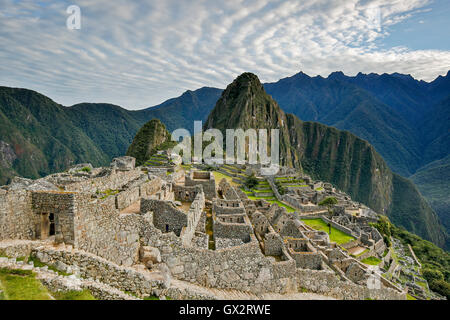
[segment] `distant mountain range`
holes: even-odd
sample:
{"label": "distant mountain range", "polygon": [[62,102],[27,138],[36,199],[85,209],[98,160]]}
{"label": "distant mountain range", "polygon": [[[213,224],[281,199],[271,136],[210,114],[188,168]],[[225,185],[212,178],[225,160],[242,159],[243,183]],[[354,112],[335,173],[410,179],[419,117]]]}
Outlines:
{"label": "distant mountain range", "polygon": [[426,201],[424,200],[411,181],[393,173],[383,159],[369,143],[346,131],[342,131],[319,123],[302,121],[293,114],[286,114],[272,97],[267,94],[256,75],[245,72],[228,86],[209,115],[205,124],[205,129],[214,128],[221,130],[225,136],[225,130],[231,128],[263,128],[280,130],[280,158],[283,165],[292,166],[303,170],[315,178],[333,183],[340,189],[350,194],[352,198],[369,206],[378,212],[388,215],[392,221],[426,238],[443,245],[446,237],[438,218]]}
{"label": "distant mountain range", "polygon": [[[442,219],[448,222],[449,212],[447,184],[441,180],[449,171],[448,160],[449,151],[450,72],[431,82],[418,81],[407,75],[395,74],[359,74],[354,77],[349,77],[340,72],[335,72],[326,77],[310,77],[303,73],[272,83],[264,84],[264,88],[278,103],[284,112],[294,114],[302,120],[320,122],[343,130],[347,130],[370,142],[386,161],[393,171],[405,177],[412,177],[420,190],[427,197]],[[182,127],[192,130],[194,120],[206,120],[222,93],[221,89],[205,87],[194,91],[188,91],[159,105],[138,111],[130,111],[114,105],[86,103],[65,107],[34,91],[23,89],[0,87],[0,184],[5,184],[14,174],[34,178],[65,169],[72,164],[87,161],[95,165],[106,165],[112,157],[125,154],[136,132],[150,119],[157,118],[163,122],[169,131]],[[402,189],[416,194],[415,187],[410,181],[394,174],[393,187],[403,184]],[[320,132],[318,124],[299,122],[305,131]],[[424,234],[416,230],[417,222],[412,225],[400,224],[411,230]],[[425,208],[426,204],[419,194],[416,200]],[[442,237],[424,237],[442,243]],[[440,174],[436,174],[434,163],[438,165]],[[287,114],[291,124],[297,123]],[[428,191],[432,185],[434,197]]]}

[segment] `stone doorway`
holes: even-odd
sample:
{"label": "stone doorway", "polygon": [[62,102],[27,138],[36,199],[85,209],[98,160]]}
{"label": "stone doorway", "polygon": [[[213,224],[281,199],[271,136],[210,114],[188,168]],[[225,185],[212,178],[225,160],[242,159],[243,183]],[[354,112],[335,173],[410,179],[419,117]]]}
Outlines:
{"label": "stone doorway", "polygon": [[43,213],[39,216],[41,217],[40,226],[40,238],[43,240],[47,239],[50,235],[51,236],[55,235],[55,218],[53,213]]}

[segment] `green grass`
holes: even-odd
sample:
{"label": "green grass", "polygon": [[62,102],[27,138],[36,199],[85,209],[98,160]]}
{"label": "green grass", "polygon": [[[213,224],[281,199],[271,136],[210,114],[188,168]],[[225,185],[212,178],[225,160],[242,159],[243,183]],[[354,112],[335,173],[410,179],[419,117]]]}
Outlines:
{"label": "green grass", "polygon": [[381,261],[381,260],[377,258],[372,256],[373,257],[364,258],[366,259],[361,260],[362,263],[370,265],[378,265]]}
{"label": "green grass", "polygon": [[60,300],[96,300],[96,299],[91,293],[88,289],[85,289],[81,291],[69,290],[71,291],[64,291],[52,292],[52,295],[55,299]]}
{"label": "green grass", "polygon": [[233,186],[237,186],[238,184],[232,181],[232,177],[229,176],[217,171],[213,171],[214,176],[217,184],[224,178]]}
{"label": "green grass", "polygon": [[258,200],[263,199],[269,202],[270,203],[277,203],[278,205],[287,209],[287,212],[294,212],[295,210],[295,209],[277,200],[271,196],[258,196],[260,197],[253,196],[249,196],[247,197],[251,200]]}
{"label": "green grass", "polygon": [[284,184],[283,182],[283,187],[309,187],[308,185],[300,184]]}
{"label": "green grass", "polygon": [[408,301],[409,300],[418,300],[409,294],[406,295]]}
{"label": "green grass", "polygon": [[35,279],[35,275],[31,271],[19,270],[11,270],[3,268],[0,271],[0,286],[3,292],[2,296],[4,300],[52,300],[47,290],[39,280]]}
{"label": "green grass", "polygon": [[32,261],[35,267],[37,267],[41,268],[47,266],[49,270],[51,270],[63,276],[67,276],[71,275],[71,274],[61,271],[55,268],[54,266],[41,262],[38,258],[29,256],[28,262]]}
{"label": "green grass", "polygon": [[118,190],[114,190],[108,189],[102,192],[99,193],[105,194],[99,199],[103,199],[102,200],[107,198],[108,197],[112,195],[115,195],[119,193],[119,191]]}
{"label": "green grass", "polygon": [[[335,242],[341,245],[351,241],[355,240],[355,238],[331,226],[331,234],[329,234],[330,238],[330,241]],[[317,230],[319,230],[324,231],[328,233],[329,229],[328,225],[321,219],[302,219],[303,222],[307,225]]]}

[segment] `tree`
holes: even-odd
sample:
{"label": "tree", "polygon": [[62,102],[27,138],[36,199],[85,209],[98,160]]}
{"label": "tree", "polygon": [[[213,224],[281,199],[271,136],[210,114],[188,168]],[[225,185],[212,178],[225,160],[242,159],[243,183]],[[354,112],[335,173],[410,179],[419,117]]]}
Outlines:
{"label": "tree", "polygon": [[336,198],[334,197],[328,197],[319,202],[319,206],[326,206],[329,214],[331,220],[332,212],[333,214],[332,209],[338,202]]}
{"label": "tree", "polygon": [[252,189],[253,188],[258,184],[258,180],[253,172],[251,175],[247,177],[244,183],[244,184],[248,189]]}

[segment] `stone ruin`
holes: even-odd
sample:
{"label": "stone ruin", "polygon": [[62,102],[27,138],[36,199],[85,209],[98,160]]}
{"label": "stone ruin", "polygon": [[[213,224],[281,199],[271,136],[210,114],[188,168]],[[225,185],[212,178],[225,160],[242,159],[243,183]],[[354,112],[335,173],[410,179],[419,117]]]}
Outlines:
{"label": "stone ruin", "polygon": [[[209,288],[232,289],[254,294],[271,293],[287,294],[297,292],[302,288],[318,289],[339,298],[357,298],[403,299],[405,294],[386,280],[379,291],[369,290],[364,283],[368,274],[367,268],[356,259],[348,255],[343,248],[331,242],[326,232],[314,230],[298,219],[299,212],[290,213],[284,208],[263,200],[249,200],[246,194],[230,185],[225,179],[216,184],[213,172],[192,169],[186,174],[179,168],[169,175],[156,176],[140,167],[135,168],[135,158],[121,157],[113,160],[109,167],[95,168],[88,164],[77,165],[62,173],[53,174],[37,180],[14,179],[11,185],[0,188],[0,241],[24,240],[30,248],[28,252],[52,263],[79,269],[81,274],[97,277],[124,291],[134,292],[139,295],[171,290],[180,291],[169,284],[171,278]],[[331,222],[359,233],[358,242],[379,252],[381,248],[380,236],[361,221],[344,218],[345,210]],[[114,281],[113,269],[122,275]],[[313,286],[320,281],[322,290]],[[345,291],[338,291],[345,286]]]}

